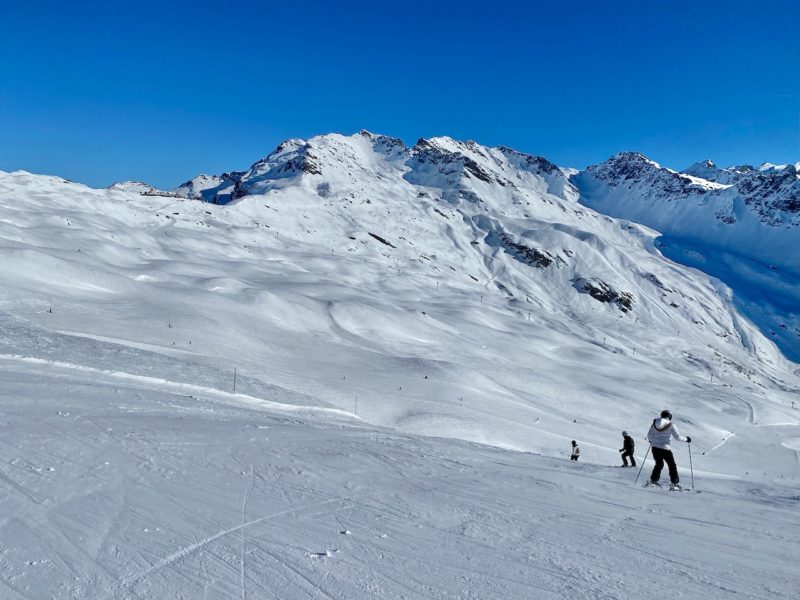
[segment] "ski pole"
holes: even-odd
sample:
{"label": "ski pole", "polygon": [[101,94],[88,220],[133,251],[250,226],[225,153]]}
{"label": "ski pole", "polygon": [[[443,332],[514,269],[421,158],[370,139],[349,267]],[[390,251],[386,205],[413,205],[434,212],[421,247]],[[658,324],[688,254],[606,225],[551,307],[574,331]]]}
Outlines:
{"label": "ski pole", "polygon": [[692,489],[694,488],[693,468],[692,463],[691,443],[690,441],[688,445],[689,453],[690,468]]}
{"label": "ski pole", "polygon": [[650,451],[650,444],[643,460],[636,478],[635,483],[634,485],[638,484],[638,480],[642,470]]}

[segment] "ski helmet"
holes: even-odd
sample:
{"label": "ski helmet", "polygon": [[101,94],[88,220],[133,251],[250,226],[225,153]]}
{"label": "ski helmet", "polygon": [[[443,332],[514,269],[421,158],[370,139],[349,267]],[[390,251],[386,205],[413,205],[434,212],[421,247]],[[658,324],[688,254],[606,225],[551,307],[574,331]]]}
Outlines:
{"label": "ski helmet", "polygon": [[573,446],[577,445],[577,442],[574,440],[573,439],[571,443]]}
{"label": "ski helmet", "polygon": [[671,420],[672,419],[672,415],[670,411],[665,409],[665,410],[662,411],[660,416],[663,418],[669,419]]}
{"label": "ski helmet", "polygon": [[627,431],[622,431],[622,435],[625,436],[629,435],[628,434]]}

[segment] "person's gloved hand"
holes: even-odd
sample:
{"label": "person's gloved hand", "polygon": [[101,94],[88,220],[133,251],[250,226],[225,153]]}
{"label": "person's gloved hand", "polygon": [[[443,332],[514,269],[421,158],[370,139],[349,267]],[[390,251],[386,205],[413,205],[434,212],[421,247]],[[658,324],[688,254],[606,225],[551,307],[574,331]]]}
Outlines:
{"label": "person's gloved hand", "polygon": [[691,436],[687,436],[687,443],[691,443],[692,439],[691,441]]}

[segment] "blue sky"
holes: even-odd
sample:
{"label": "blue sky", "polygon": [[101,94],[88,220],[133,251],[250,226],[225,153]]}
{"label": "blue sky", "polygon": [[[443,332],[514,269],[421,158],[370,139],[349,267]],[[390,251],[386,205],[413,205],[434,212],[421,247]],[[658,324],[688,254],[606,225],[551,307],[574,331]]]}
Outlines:
{"label": "blue sky", "polygon": [[422,136],[445,135],[492,145],[504,144],[567,166],[585,167],[622,150],[637,150],[674,169],[708,157],[720,164],[800,161],[800,4],[797,0],[727,1],[509,1],[409,2],[303,1],[164,1],[0,0],[0,169],[55,174],[99,187],[121,179],[139,179],[167,189],[198,173],[245,168],[285,139],[329,132],[353,133],[363,128],[413,141]]}

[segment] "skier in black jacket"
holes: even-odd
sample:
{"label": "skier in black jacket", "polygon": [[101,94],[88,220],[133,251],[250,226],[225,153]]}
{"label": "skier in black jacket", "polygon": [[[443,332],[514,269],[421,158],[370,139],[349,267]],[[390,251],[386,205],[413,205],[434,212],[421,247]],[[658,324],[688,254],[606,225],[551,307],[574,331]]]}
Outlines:
{"label": "skier in black jacket", "polygon": [[622,433],[624,440],[623,448],[618,451],[621,453],[623,463],[621,467],[628,467],[627,457],[631,459],[631,465],[629,466],[635,467],[636,463],[634,455],[634,451],[635,443],[632,437],[624,430]]}

